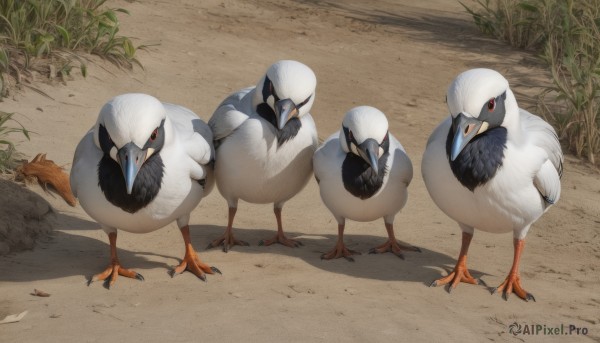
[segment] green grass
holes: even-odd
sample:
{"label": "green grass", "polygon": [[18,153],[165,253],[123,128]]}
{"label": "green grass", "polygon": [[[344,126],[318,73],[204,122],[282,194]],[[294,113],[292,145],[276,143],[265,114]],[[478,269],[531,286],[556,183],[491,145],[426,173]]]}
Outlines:
{"label": "green grass", "polygon": [[516,47],[534,50],[551,71],[552,85],[546,88],[539,96],[539,108],[544,116],[550,120],[569,149],[579,157],[585,156],[591,163],[596,164],[596,157],[600,152],[600,0],[477,0],[478,8],[474,9],[463,5],[472,16],[475,23],[482,31]]}
{"label": "green grass", "polygon": [[[19,122],[12,118],[14,114],[0,111],[0,173],[5,173],[15,168],[16,161],[19,156],[14,143],[11,139],[11,135],[14,133],[18,133],[24,135],[29,141],[29,133]],[[8,126],[11,121],[20,127],[14,127]]]}
{"label": "green grass", "polygon": [[[89,54],[97,55],[113,63],[119,67],[130,69],[135,65],[143,68],[136,56],[136,52],[145,46],[135,46],[130,38],[119,34],[119,26],[118,13],[129,14],[126,10],[119,8],[104,8],[106,0],[0,0],[0,98],[7,96],[13,88],[23,86],[34,88],[30,84],[35,72],[51,79],[56,77],[64,79],[71,71],[73,67],[78,67],[85,78],[87,74],[86,59]],[[13,114],[0,111],[0,174],[14,169],[16,160],[19,155],[11,138],[16,133],[21,133],[29,140],[29,132],[19,123],[12,118]],[[11,122],[17,126],[6,126]]]}
{"label": "green grass", "polygon": [[136,64],[142,67],[135,54],[142,46],[135,47],[130,38],[119,35],[119,21],[116,13],[130,14],[122,8],[103,8],[107,0],[0,0],[0,96],[6,96],[11,87],[18,85],[29,79],[34,71],[51,78],[56,76],[61,77],[68,75],[74,66],[79,67],[85,78],[87,73],[85,58],[86,54],[94,54],[106,59],[120,67],[131,68]]}

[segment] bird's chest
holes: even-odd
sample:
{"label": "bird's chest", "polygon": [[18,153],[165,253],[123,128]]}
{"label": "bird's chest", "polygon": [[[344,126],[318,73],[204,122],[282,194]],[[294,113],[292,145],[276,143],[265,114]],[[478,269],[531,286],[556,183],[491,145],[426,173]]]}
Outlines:
{"label": "bird's chest", "polygon": [[275,130],[270,124],[258,119],[249,119],[218,147],[215,169],[217,176],[217,183],[222,192],[238,197],[246,201],[258,203],[267,203],[290,197],[304,187],[312,172],[312,157],[316,148],[316,132],[310,132],[308,127],[301,127],[295,136],[281,144],[278,140]]}
{"label": "bird's chest", "polygon": [[164,174],[164,164],[159,154],[152,155],[141,167],[135,179],[131,194],[127,194],[125,180],[119,164],[111,158],[105,154],[101,159],[98,165],[98,185],[107,201],[124,211],[130,213],[135,213],[144,208],[154,200],[160,191]]}
{"label": "bird's chest", "polygon": [[[174,156],[167,151],[166,155],[156,154],[150,157],[142,166],[136,177],[131,194],[127,194],[123,174],[118,164],[109,157],[105,156],[101,159],[98,165],[98,185],[104,198],[113,206],[114,212],[123,211],[139,219],[148,217],[153,220],[171,220],[174,214],[181,206],[185,199],[190,200],[190,194],[197,194],[201,197],[201,185],[191,181],[183,159],[179,156]],[[166,168],[177,164],[180,168]],[[174,164],[173,158],[179,163]]]}
{"label": "bird's chest", "polygon": [[217,163],[226,163],[229,167],[236,170],[245,171],[247,175],[252,175],[258,179],[272,177],[286,173],[294,173],[289,169],[291,165],[301,169],[296,172],[306,169],[310,169],[312,154],[317,147],[306,127],[300,127],[293,137],[283,142],[279,142],[277,130],[268,123],[258,119],[250,118],[228,139],[219,147]]}
{"label": "bird's chest", "polygon": [[[455,160],[449,161],[450,167],[455,177],[463,186],[472,191],[477,187],[485,184],[494,178],[499,169],[503,166],[507,139],[507,133],[506,129],[502,127],[498,127],[477,136],[472,141],[468,143]],[[446,141],[446,153],[449,157],[452,144],[454,133],[450,128]]]}
{"label": "bird's chest", "polygon": [[341,171],[342,181],[345,189],[354,196],[361,199],[366,199],[370,198],[380,190],[383,184],[384,178],[387,173],[387,161],[389,156],[389,152],[382,155],[378,162],[379,173],[375,174],[369,164],[360,157],[352,153],[347,153],[342,163]]}
{"label": "bird's chest", "polygon": [[[471,204],[469,210],[457,215],[464,217],[460,221],[484,231],[499,233],[522,229],[538,218],[543,212],[543,204],[538,192],[534,185],[532,180],[534,172],[531,167],[531,158],[527,153],[516,148],[510,144],[507,144],[501,166],[497,168],[492,178],[478,185],[471,191],[467,191],[466,202]],[[458,187],[466,187],[462,184]]]}

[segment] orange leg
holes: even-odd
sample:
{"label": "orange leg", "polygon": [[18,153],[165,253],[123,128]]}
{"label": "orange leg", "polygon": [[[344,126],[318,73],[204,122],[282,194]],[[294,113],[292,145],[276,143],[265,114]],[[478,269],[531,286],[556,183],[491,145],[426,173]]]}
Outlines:
{"label": "orange leg", "polygon": [[388,241],[385,243],[369,250],[369,254],[379,254],[387,252],[391,252],[400,258],[404,260],[404,256],[401,251],[412,251],[421,252],[421,250],[417,247],[400,245],[397,241],[394,234],[393,224],[384,223],[388,234]]}
{"label": "orange leg", "polygon": [[473,284],[483,284],[482,280],[473,278],[470,274],[466,265],[467,255],[468,249],[473,235],[463,232],[462,235],[462,242],[461,249],[457,263],[454,269],[450,274],[445,277],[433,281],[430,287],[434,287],[449,284],[448,291],[449,293],[461,282]]}
{"label": "orange leg", "polygon": [[347,249],[343,241],[343,234],[345,226],[344,224],[338,224],[338,239],[335,247],[329,252],[321,255],[321,259],[327,259],[325,260],[336,259],[342,257],[351,262],[354,262],[354,259],[350,256],[355,255],[360,255],[360,252],[355,251]]}
{"label": "orange leg", "polygon": [[229,207],[228,218],[228,225],[223,235],[219,238],[213,241],[208,245],[207,249],[213,248],[218,246],[222,246],[223,252],[228,252],[229,248],[236,245],[245,246],[250,246],[247,242],[235,239],[233,235],[232,228],[233,222],[237,209],[238,208],[233,207]]}
{"label": "orange leg", "polygon": [[498,293],[502,292],[504,300],[507,300],[510,295],[513,291],[522,299],[526,301],[531,300],[535,301],[534,296],[530,293],[526,292],[523,288],[521,284],[519,272],[520,257],[524,248],[525,242],[524,240],[516,239],[514,241],[514,257],[513,264],[509,273],[509,274],[501,285],[491,290],[492,294],[498,292]]}
{"label": "orange leg", "polygon": [[205,273],[208,274],[218,273],[221,274],[220,270],[215,267],[206,265],[207,264],[202,263],[197,254],[193,248],[191,243],[189,231],[189,226],[187,225],[180,229],[181,231],[185,245],[185,254],[183,259],[181,263],[170,272],[171,276],[174,277],[175,275],[183,273],[183,271],[188,270],[202,280],[206,281]]}
{"label": "orange leg", "polygon": [[117,256],[116,246],[117,232],[108,233],[111,252],[111,264],[102,272],[91,277],[88,281],[88,286],[95,281],[105,281],[104,286],[108,289],[113,286],[117,279],[118,275],[121,275],[126,277],[133,278],[143,281],[145,280],[142,275],[132,270],[126,269],[121,267],[119,260]]}
{"label": "orange leg", "polygon": [[304,245],[300,241],[292,239],[288,239],[284,234],[282,226],[282,222],[281,215],[282,209],[274,207],[274,212],[276,217],[278,229],[276,236],[270,240],[261,240],[258,245],[263,245],[268,246],[277,243],[290,247],[298,247]]}

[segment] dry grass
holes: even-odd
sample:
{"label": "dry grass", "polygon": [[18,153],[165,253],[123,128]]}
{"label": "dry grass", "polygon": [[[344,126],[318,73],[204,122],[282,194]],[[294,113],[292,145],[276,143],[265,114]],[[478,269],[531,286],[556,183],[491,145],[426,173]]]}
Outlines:
{"label": "dry grass", "polygon": [[517,47],[535,50],[551,70],[553,86],[547,88],[539,95],[539,106],[543,114],[556,127],[561,138],[578,157],[586,157],[591,163],[596,164],[596,156],[600,150],[600,0],[478,0],[479,8],[474,10],[463,5],[472,16],[476,24],[482,31]]}

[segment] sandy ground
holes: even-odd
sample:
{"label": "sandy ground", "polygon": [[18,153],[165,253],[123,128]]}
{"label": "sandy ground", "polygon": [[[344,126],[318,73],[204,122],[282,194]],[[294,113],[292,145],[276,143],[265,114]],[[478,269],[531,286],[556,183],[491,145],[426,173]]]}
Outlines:
{"label": "sandy ground", "polygon": [[[452,78],[468,68],[483,66],[497,69],[508,78],[522,107],[531,108],[536,88],[547,80],[547,72],[535,64],[532,56],[481,37],[458,2],[444,0],[414,1],[365,1],[179,0],[109,1],[110,5],[126,8],[133,14],[123,22],[122,32],[139,38],[138,43],[160,44],[138,54],[146,69],[124,72],[96,59],[91,61],[87,81],[76,76],[65,85],[39,85],[53,100],[32,91],[21,92],[0,104],[1,110],[19,112],[19,119],[36,135],[19,146],[28,157],[42,151],[68,170],[76,144],[95,120],[102,103],[123,92],[146,92],[166,101],[185,105],[207,120],[218,103],[230,92],[255,83],[270,64],[279,59],[297,59],[312,67],[318,77],[317,98],[312,112],[322,139],[339,128],[343,114],[354,105],[374,105],[388,115],[391,130],[403,143],[416,168],[407,206],[396,218],[396,234],[402,241],[421,247],[422,253],[407,253],[404,261],[390,254],[357,256],[355,264],[343,260],[323,261],[318,257],[334,245],[337,233],[335,221],[321,202],[314,180],[283,208],[286,232],[304,242],[304,248],[260,247],[257,242],[274,234],[275,222],[271,206],[241,203],[235,222],[237,237],[253,244],[246,248],[236,247],[226,254],[217,249],[203,250],[210,240],[221,234],[226,223],[227,205],[216,190],[192,213],[192,241],[204,261],[220,268],[224,275],[210,276],[205,284],[188,272],[171,280],[166,271],[183,256],[182,238],[174,224],[145,236],[120,232],[118,244],[121,263],[144,274],[146,282],[120,278],[109,292],[99,282],[86,287],[86,277],[103,269],[110,258],[107,237],[80,207],[70,208],[61,198],[47,195],[37,185],[21,189],[30,199],[39,193],[56,209],[55,232],[51,241],[39,242],[34,250],[0,257],[0,317],[28,310],[28,315],[19,323],[0,325],[0,342],[195,341],[433,341],[541,341],[600,341],[600,296],[598,292],[600,247],[600,183],[598,173],[569,155],[566,159],[562,198],[530,231],[521,267],[525,288],[536,296],[537,302],[526,303],[515,297],[505,301],[482,286],[460,285],[450,296],[444,289],[426,287],[454,265],[460,246],[460,229],[431,202],[420,175],[421,156],[429,133],[447,113],[444,102],[445,91]],[[512,236],[477,232],[470,250],[469,268],[493,287],[501,283],[512,265]],[[364,252],[386,240],[382,221],[367,223],[348,222],[345,239],[350,248]],[[511,323],[556,327],[572,325],[587,329],[588,336],[512,336],[507,330]],[[46,299],[28,294],[36,288],[52,294]],[[2,193],[3,205],[17,198]]]}

